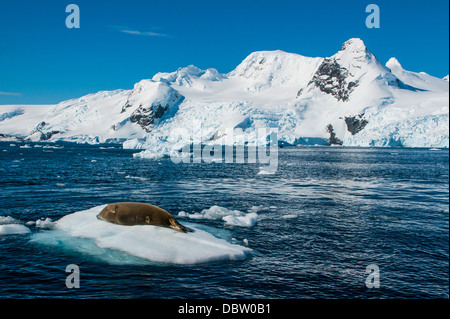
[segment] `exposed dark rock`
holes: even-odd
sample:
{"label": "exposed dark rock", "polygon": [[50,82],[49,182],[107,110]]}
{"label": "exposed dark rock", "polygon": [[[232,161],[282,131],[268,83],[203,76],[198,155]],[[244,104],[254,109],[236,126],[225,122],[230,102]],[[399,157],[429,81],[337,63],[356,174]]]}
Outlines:
{"label": "exposed dark rock", "polygon": [[330,135],[329,142],[330,140],[330,145],[342,145],[343,143],[340,139],[336,137],[333,126],[330,124],[327,126],[327,130]]}
{"label": "exposed dark rock", "polygon": [[14,111],[1,114],[0,115],[0,122],[6,119],[15,117],[16,116],[24,114],[24,111],[21,109],[16,109],[18,110],[14,110]]}
{"label": "exposed dark rock", "polygon": [[45,127],[47,124],[46,122],[42,121],[34,127],[30,134],[31,135],[36,134],[34,133],[39,132],[40,134],[40,140],[43,141],[48,140],[53,136],[57,134],[61,133],[61,131],[49,131],[45,132]]}
{"label": "exposed dark rock", "polygon": [[116,131],[121,127],[126,124],[129,120],[129,118],[126,119],[122,121],[112,125],[111,128],[112,130]]}
{"label": "exposed dark rock", "polygon": [[[326,94],[330,94],[338,100],[341,101],[348,101],[351,92],[358,86],[358,82],[351,81],[347,83],[347,79],[349,75],[349,71],[345,68],[340,66],[335,59],[325,59],[319,67],[314,75],[312,80],[307,85],[313,84]],[[302,93],[300,91],[297,96]]]}
{"label": "exposed dark rock", "polygon": [[61,133],[60,131],[49,131],[51,132],[47,132],[43,133],[44,137],[44,140],[48,140],[55,135]]}
{"label": "exposed dark rock", "polygon": [[7,135],[0,133],[0,141],[17,142],[22,142],[25,141],[21,138],[16,136],[8,135]]}
{"label": "exposed dark rock", "polygon": [[364,127],[368,124],[367,120],[363,118],[364,114],[360,114],[356,116],[346,117],[345,118],[345,122],[347,126],[347,130],[353,135],[357,134],[359,132],[364,129]]}
{"label": "exposed dark rock", "polygon": [[129,108],[131,106],[128,100],[127,100],[125,104],[122,108],[121,113],[124,113],[128,107]]}
{"label": "exposed dark rock", "polygon": [[139,124],[142,128],[148,132],[150,132],[152,123],[153,125],[156,119],[161,118],[169,107],[168,103],[165,107],[159,104],[158,105],[154,105],[147,107],[141,105],[131,114],[130,118],[130,122]]}
{"label": "exposed dark rock", "polygon": [[[160,102],[140,102],[139,106],[136,109],[137,102],[133,102],[129,97],[126,102],[122,108],[121,113],[124,113],[128,108],[133,107],[134,110],[131,114],[128,119],[119,123],[114,124],[111,128],[115,131],[125,124],[128,120],[132,123],[135,123],[142,127],[146,132],[150,132],[155,124],[157,119],[162,119],[165,115],[169,116],[173,116],[178,110],[178,106],[185,98],[177,93],[176,93],[172,95],[170,101]],[[138,89],[137,93],[141,92]]]}
{"label": "exposed dark rock", "polygon": [[45,126],[47,123],[43,121],[41,122],[35,126],[35,128],[31,131],[31,135],[32,134],[38,131],[41,132],[42,132],[42,130]]}

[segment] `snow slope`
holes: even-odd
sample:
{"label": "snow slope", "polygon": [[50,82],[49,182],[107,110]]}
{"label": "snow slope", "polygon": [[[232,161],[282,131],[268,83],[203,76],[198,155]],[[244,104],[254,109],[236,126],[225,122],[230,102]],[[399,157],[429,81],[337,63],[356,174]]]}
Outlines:
{"label": "snow slope", "polygon": [[394,57],[383,65],[361,40],[355,38],[345,42],[337,53],[330,57],[309,57],[281,51],[262,51],[252,53],[228,74],[221,74],[215,69],[202,70],[192,65],[169,73],[157,73],[152,79],[139,81],[132,90],[100,92],[39,109],[26,106],[0,106],[0,133],[32,140],[69,141],[96,143],[105,142],[122,142],[125,148],[145,149],[137,156],[152,157],[175,154],[184,146],[191,143],[228,144],[266,144],[271,131],[276,131],[279,143],[290,144],[340,144],[346,146],[449,147],[449,86],[448,78],[440,79],[422,72],[418,73],[405,70]]}

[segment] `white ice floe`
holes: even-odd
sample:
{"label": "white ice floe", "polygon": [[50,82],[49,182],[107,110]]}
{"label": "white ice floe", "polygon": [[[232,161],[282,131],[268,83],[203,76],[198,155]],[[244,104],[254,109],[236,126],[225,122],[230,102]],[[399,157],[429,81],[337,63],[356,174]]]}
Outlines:
{"label": "white ice floe", "polygon": [[178,217],[186,217],[192,219],[200,219],[219,220],[223,220],[228,225],[247,227],[254,226],[258,220],[257,207],[252,207],[252,210],[249,210],[249,213],[245,213],[241,211],[237,210],[230,210],[224,207],[215,205],[207,209],[205,209],[198,213],[197,212],[189,214],[183,211],[178,213]]}
{"label": "white ice floe", "polygon": [[37,227],[43,229],[52,229],[54,225],[54,223],[51,218],[44,218],[46,219],[42,219],[36,220],[35,225]]}
{"label": "white ice floe", "polygon": [[249,213],[241,216],[237,216],[231,215],[225,216],[221,219],[224,221],[229,225],[247,227],[254,226],[256,223],[258,219],[258,215],[255,213]]}
{"label": "white ice floe", "polygon": [[19,221],[9,216],[0,216],[0,235],[22,234],[26,234],[31,232],[29,228],[24,225]]}
{"label": "white ice floe", "polygon": [[157,263],[182,264],[195,264],[211,262],[239,260],[248,258],[251,254],[252,249],[231,243],[224,239],[216,237],[204,228],[189,224],[189,228],[194,229],[194,233],[181,233],[172,229],[149,225],[123,226],[99,220],[95,216],[106,206],[99,206],[93,208],[68,215],[53,223],[55,229],[48,231],[44,231],[34,234],[32,241],[43,244],[63,246],[83,252],[94,257],[101,257],[110,263],[124,263],[123,259],[117,258],[117,254],[120,252],[130,256],[135,257]]}
{"label": "white ice floe", "polygon": [[8,224],[6,225],[0,225],[0,235],[23,234],[26,234],[31,232],[29,228],[21,224]]}

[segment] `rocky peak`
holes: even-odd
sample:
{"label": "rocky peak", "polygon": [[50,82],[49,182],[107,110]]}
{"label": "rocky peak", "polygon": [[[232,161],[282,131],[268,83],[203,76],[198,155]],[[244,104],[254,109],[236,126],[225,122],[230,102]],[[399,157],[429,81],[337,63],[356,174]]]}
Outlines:
{"label": "rocky peak", "polygon": [[[130,122],[139,124],[146,132],[150,131],[154,123],[159,119],[172,107],[176,107],[185,98],[165,82],[158,82],[151,80],[143,80],[135,84],[134,88],[130,92],[125,103],[122,107],[121,113],[128,112]],[[114,124],[113,129],[116,130],[126,122]],[[176,112],[175,108],[172,112]]]}
{"label": "rocky peak", "polygon": [[[360,84],[364,77],[371,77],[374,79],[380,74],[389,73],[389,70],[379,62],[376,58],[367,48],[363,41],[358,38],[353,38],[348,40],[342,45],[341,50],[331,57],[323,59],[323,61],[319,66],[308,84],[310,89],[317,88],[324,93],[331,95],[339,101],[345,102],[349,100],[351,94]],[[299,90],[299,96],[302,94]]]}
{"label": "rocky peak", "polygon": [[345,68],[340,65],[335,59],[331,58],[326,58],[323,62],[319,67],[309,84],[317,87],[321,91],[327,94],[330,94],[334,97],[339,101],[348,101],[350,94],[358,85],[358,81],[353,81],[349,80],[349,71]]}

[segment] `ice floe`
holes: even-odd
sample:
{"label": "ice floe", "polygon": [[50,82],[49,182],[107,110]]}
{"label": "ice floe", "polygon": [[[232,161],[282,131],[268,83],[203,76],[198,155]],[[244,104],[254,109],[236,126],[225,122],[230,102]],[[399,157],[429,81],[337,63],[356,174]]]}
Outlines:
{"label": "ice floe", "polygon": [[[95,216],[106,206],[102,205],[86,210],[67,215],[59,220],[52,223],[53,230],[36,232],[31,241],[52,246],[56,245],[97,257],[113,264],[124,262],[122,256],[127,255],[133,257],[135,262],[140,259],[162,264],[198,264],[212,262],[222,262],[245,259],[250,257],[253,249],[232,243],[224,239],[214,236],[211,227],[207,228],[193,224],[188,224],[189,228],[194,229],[194,233],[180,233],[172,229],[149,225],[123,226],[99,220]],[[118,258],[118,254],[122,257]]]}

